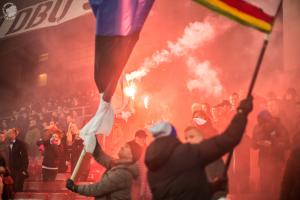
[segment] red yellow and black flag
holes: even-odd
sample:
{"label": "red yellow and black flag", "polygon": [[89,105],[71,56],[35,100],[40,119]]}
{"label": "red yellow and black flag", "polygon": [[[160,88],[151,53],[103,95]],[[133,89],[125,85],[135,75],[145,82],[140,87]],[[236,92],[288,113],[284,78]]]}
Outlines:
{"label": "red yellow and black flag", "polygon": [[272,29],[273,23],[278,7],[280,3],[280,0],[222,0],[194,0],[197,2],[217,12],[235,20],[245,25],[253,27],[263,32],[270,33]]}

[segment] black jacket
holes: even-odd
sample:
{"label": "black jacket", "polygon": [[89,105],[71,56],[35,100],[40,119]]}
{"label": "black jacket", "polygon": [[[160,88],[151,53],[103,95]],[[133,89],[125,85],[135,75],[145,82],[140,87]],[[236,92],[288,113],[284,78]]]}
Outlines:
{"label": "black jacket", "polygon": [[300,146],[292,151],[287,163],[283,179],[282,184],[280,199],[281,200],[299,200],[300,198]]}
{"label": "black jacket", "polygon": [[28,164],[28,156],[26,144],[21,141],[18,139],[16,139],[12,146],[12,149],[10,145],[9,146],[9,168],[12,171],[16,171],[27,172]]}
{"label": "black jacket", "polygon": [[210,163],[218,159],[226,153],[232,150],[240,142],[247,123],[247,116],[241,113],[236,115],[229,126],[223,134],[214,137],[206,140],[199,144],[183,144],[175,137],[171,136],[159,138],[150,144],[146,152],[146,157],[145,162],[148,168],[148,179],[154,200],[209,200],[212,196],[212,192],[205,173],[205,167]]}
{"label": "black jacket", "polygon": [[[259,151],[259,160],[258,162],[260,167],[264,167],[270,165],[270,161],[273,164],[283,164],[285,160],[285,153],[289,146],[289,142],[288,133],[286,129],[277,117],[272,120],[272,126],[270,126],[268,130],[266,130],[264,124],[258,124],[254,127],[253,134],[253,145],[254,149],[258,149]],[[261,141],[268,141],[272,144],[268,147],[266,147],[259,144],[259,142],[263,142]]]}
{"label": "black jacket", "polygon": [[55,145],[50,143],[50,140],[45,140],[47,141],[40,141],[36,144],[39,145],[44,145],[45,149],[44,154],[44,158],[42,164],[42,165],[46,167],[57,168],[58,170],[61,157],[64,152],[63,151],[63,147],[60,145]]}

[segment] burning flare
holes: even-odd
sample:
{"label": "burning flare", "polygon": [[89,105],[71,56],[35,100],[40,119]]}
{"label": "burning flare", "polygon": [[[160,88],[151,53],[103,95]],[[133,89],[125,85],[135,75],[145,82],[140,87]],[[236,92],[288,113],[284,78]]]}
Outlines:
{"label": "burning flare", "polygon": [[135,99],[135,97],[137,90],[136,84],[132,81],[128,81],[130,82],[127,82],[127,85],[124,89],[124,93],[126,96],[132,98],[130,99]]}
{"label": "burning flare", "polygon": [[148,109],[149,107],[149,96],[145,96],[147,97],[144,97],[144,105],[145,109]]}

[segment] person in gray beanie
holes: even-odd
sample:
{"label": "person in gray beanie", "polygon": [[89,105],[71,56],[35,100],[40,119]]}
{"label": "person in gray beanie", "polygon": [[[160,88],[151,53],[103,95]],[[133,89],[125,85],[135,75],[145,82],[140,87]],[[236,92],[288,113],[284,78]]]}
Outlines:
{"label": "person in gray beanie", "polygon": [[142,153],[142,149],[135,141],[131,141],[124,144],[121,148],[118,154],[119,159],[114,159],[105,153],[102,149],[100,145],[96,142],[96,147],[93,153],[95,160],[106,168],[106,171],[103,175],[101,180],[93,184],[83,185],[77,185],[70,179],[67,180],[66,187],[70,190],[85,196],[92,196],[99,200],[131,200],[131,191],[132,183],[134,179],[138,178],[139,174],[138,167],[136,163],[139,159]]}
{"label": "person in gray beanie", "polygon": [[174,126],[167,122],[160,122],[152,127],[151,126],[150,131],[153,135],[155,139],[149,146],[146,151],[145,163],[148,169],[148,180],[153,196],[153,200],[211,200],[213,193],[213,188],[208,182],[205,171],[207,165],[220,158],[226,153],[232,151],[234,147],[238,145],[243,135],[247,122],[247,116],[252,110],[252,97],[242,101],[235,116],[225,131],[221,134],[208,139],[198,144],[181,143],[177,137],[177,134]]}

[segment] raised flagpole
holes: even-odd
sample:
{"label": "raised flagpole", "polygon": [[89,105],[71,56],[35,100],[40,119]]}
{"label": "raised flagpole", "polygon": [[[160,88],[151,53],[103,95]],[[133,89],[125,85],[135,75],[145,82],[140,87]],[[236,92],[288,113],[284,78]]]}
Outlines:
{"label": "raised flagpole", "polygon": [[84,150],[82,150],[79,158],[74,169],[70,178],[71,180],[75,181],[77,175],[79,171],[81,165],[86,154],[86,152],[84,148],[82,149]]}
{"label": "raised flagpole", "polygon": [[[266,34],[264,40],[263,45],[260,52],[256,65],[251,81],[248,91],[247,98],[249,98],[252,96],[252,92],[253,90],[258,76],[261,66],[266,50],[269,43],[269,41],[270,33],[267,33]],[[227,178],[227,174],[232,158],[234,150],[232,150],[229,154],[226,161],[225,166],[225,168],[223,174],[223,178]],[[282,11],[282,0],[281,0],[275,15],[274,19],[272,23],[272,28],[280,12],[281,9]]]}

